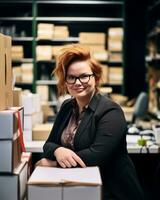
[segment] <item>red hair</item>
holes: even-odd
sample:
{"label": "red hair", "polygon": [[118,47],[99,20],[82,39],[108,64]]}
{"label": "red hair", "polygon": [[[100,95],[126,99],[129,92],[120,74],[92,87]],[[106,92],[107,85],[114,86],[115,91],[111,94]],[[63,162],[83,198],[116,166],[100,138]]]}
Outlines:
{"label": "red hair", "polygon": [[56,74],[55,75],[58,79],[58,85],[57,83],[58,93],[59,95],[63,95],[67,93],[66,83],[65,80],[69,66],[73,63],[77,61],[87,61],[95,77],[96,83],[96,91],[98,91],[98,85],[99,85],[102,74],[102,69],[99,63],[97,62],[93,59],[91,57],[89,49],[85,46],[78,44],[74,44],[70,45],[66,45],[63,49],[61,49],[56,59],[56,67],[53,71],[52,74]]}

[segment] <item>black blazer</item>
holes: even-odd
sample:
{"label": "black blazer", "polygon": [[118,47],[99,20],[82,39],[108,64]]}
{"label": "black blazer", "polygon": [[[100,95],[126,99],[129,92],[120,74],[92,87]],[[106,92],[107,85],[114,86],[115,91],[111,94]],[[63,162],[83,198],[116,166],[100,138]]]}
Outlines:
{"label": "black blazer", "polygon": [[[102,94],[97,94],[93,96],[93,97],[87,108],[79,126],[76,133],[74,140],[74,145],[76,154],[82,159],[87,166],[99,166],[101,174],[103,185],[103,192],[104,200],[139,200],[143,199],[143,193],[139,184],[133,164],[129,158],[127,154],[126,145],[126,132],[127,128],[125,118],[123,113],[119,105],[112,101],[108,98],[101,95]],[[61,135],[63,130],[66,126],[69,121],[73,108],[73,98],[65,101],[62,105],[50,134],[43,148],[44,152],[44,157],[55,161],[54,153],[55,149],[61,146]]]}

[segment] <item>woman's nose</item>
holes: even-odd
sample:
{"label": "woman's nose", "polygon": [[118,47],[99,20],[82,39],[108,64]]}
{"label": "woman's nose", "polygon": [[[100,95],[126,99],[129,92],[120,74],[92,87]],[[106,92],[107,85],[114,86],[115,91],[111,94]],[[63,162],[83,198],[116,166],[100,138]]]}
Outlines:
{"label": "woman's nose", "polygon": [[75,84],[82,84],[79,79],[78,77],[75,82]]}

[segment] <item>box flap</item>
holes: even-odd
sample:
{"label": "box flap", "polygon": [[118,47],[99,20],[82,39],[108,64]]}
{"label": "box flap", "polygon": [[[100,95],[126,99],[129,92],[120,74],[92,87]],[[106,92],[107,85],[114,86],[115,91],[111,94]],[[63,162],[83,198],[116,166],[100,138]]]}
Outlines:
{"label": "box flap", "polygon": [[101,185],[101,179],[98,167],[94,167],[78,168],[67,168],[67,169],[51,167],[38,167],[40,166],[36,167],[30,178],[28,182],[28,184],[35,185],[59,185],[89,185],[87,186],[92,185],[90,186],[97,185]]}

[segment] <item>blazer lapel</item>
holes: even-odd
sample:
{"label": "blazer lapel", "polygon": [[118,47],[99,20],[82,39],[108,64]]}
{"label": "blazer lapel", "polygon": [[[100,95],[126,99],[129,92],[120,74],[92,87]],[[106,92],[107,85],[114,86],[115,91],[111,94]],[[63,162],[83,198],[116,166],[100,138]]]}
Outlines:
{"label": "blazer lapel", "polygon": [[62,133],[68,122],[70,118],[72,111],[72,109],[70,109],[67,113],[64,119],[64,116],[63,118],[63,122],[61,122],[61,126],[60,124],[58,131],[57,129],[58,133],[57,131],[58,139],[59,141],[61,138]]}
{"label": "blazer lapel", "polygon": [[84,130],[92,117],[93,113],[92,111],[88,110],[87,109],[80,123],[76,133],[75,136],[74,141],[76,146],[76,142],[77,143],[84,132]]}
{"label": "blazer lapel", "polygon": [[97,105],[99,101],[100,96],[101,95],[98,94],[94,95],[91,101],[88,106],[88,108],[87,108],[80,124],[75,135],[74,141],[75,143],[75,147],[76,145],[76,144],[79,140],[82,135],[83,135],[84,131],[84,130],[89,122],[91,120],[94,113],[96,109]]}

